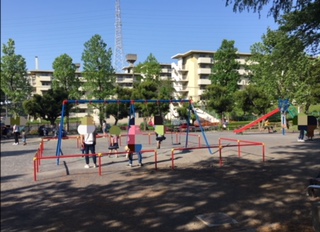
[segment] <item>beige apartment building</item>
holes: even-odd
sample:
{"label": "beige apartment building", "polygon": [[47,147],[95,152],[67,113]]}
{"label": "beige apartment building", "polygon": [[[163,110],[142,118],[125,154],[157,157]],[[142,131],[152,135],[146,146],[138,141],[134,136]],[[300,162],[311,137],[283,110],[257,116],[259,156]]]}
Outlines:
{"label": "beige apartment building", "polygon": [[[187,99],[192,98],[195,102],[200,100],[207,86],[211,84],[210,77],[214,63],[214,51],[207,51],[191,50],[185,53],[180,53],[172,57],[172,59],[177,59],[177,63],[171,63],[172,71],[171,76],[173,83],[173,85],[176,91],[175,96],[176,99],[181,98]],[[239,71],[240,75],[242,76],[241,80],[238,84],[241,86],[249,85],[247,77],[246,79],[247,72],[244,67],[246,60],[252,55],[243,53],[238,53],[239,57],[238,62],[242,65]]]}
{"label": "beige apartment building", "polygon": [[[184,99],[188,99],[192,98],[195,103],[200,100],[207,86],[211,84],[209,77],[214,63],[214,51],[209,51],[191,50],[187,52],[175,55],[171,58],[177,60],[177,63],[167,64],[160,64],[161,68],[160,79],[168,79],[172,81],[175,91],[173,98],[177,99],[181,98]],[[36,57],[36,69],[28,72],[31,84],[33,87],[33,94],[39,94],[41,95],[48,91],[51,87],[53,76],[53,71],[45,70],[39,70],[37,66],[38,61]],[[131,65],[123,68],[124,73],[116,73],[116,83],[120,86],[126,88],[133,88],[133,84],[138,75],[134,73],[134,67],[132,62]],[[242,76],[241,80],[238,84],[242,86],[248,85],[248,81],[246,77],[246,71],[242,66],[239,71]],[[87,112],[87,105],[79,105],[77,111],[77,117],[83,117]],[[246,59],[250,57],[250,54],[239,53],[239,62],[243,65],[246,63]],[[74,64],[77,66],[76,75],[79,79],[82,79],[82,73],[80,70],[80,64]]]}

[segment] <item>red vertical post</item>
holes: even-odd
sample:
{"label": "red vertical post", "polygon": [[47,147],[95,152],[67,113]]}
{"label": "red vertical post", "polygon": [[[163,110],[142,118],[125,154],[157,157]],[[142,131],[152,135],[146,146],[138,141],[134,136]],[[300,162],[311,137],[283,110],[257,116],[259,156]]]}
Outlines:
{"label": "red vertical post", "polygon": [[38,150],[38,165],[42,164],[41,163],[41,162],[40,158],[42,157],[42,144],[43,140],[41,140]]}
{"label": "red vertical post", "polygon": [[170,150],[173,151],[171,153],[172,165],[172,169],[174,169],[174,149]]}
{"label": "red vertical post", "polygon": [[148,137],[149,146],[151,144],[151,140],[150,136],[151,136],[149,132]]}
{"label": "red vertical post", "polygon": [[178,132],[176,132],[176,143],[179,143],[178,138]]}
{"label": "red vertical post", "polygon": [[238,157],[240,158],[241,157],[240,144],[240,140],[237,140],[238,148]]}
{"label": "red vertical post", "polygon": [[39,172],[40,158],[41,160],[40,153],[40,149],[38,149],[36,155],[36,159],[37,157],[36,162],[37,160],[36,167],[37,172]]}
{"label": "red vertical post", "polygon": [[37,166],[36,168],[37,164],[36,166],[37,158],[35,157],[33,158],[34,168],[34,181],[37,181],[37,177],[36,175],[37,169],[36,171]]}
{"label": "red vertical post", "polygon": [[98,163],[99,167],[98,165],[99,172],[99,176],[102,176],[102,166],[101,168],[102,164],[101,160],[102,154],[103,153],[99,153],[98,156]]}
{"label": "red vertical post", "polygon": [[[223,164],[222,157],[222,147],[223,146],[219,145],[219,165],[221,168]],[[219,138],[219,142],[220,144],[220,140]]]}
{"label": "red vertical post", "polygon": [[155,150],[155,170],[157,170],[157,150]]}
{"label": "red vertical post", "polygon": [[198,147],[201,147],[201,138],[199,134],[198,137]]}

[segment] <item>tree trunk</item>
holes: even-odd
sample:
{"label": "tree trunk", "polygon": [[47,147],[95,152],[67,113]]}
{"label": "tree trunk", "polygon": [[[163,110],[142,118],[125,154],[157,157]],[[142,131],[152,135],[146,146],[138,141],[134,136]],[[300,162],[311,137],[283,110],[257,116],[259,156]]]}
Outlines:
{"label": "tree trunk", "polygon": [[146,128],[147,120],[147,119],[148,118],[144,117],[144,131],[146,131],[147,126]]}

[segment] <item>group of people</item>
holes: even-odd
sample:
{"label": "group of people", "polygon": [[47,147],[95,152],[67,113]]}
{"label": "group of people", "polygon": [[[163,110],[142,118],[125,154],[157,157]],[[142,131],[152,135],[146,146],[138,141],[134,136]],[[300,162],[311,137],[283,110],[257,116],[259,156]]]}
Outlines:
{"label": "group of people", "polygon": [[[96,154],[95,148],[96,142],[97,132],[92,132],[94,133],[90,133],[83,135],[80,136],[80,149],[82,153],[82,154],[86,154],[86,155],[90,153],[92,154]],[[109,157],[111,157],[112,153],[115,153],[115,157],[118,157],[119,141],[120,136],[118,135],[114,135],[110,134],[109,139]],[[138,164],[139,166],[143,166],[142,161],[142,156],[141,152],[138,152],[132,151],[135,149],[130,149],[128,145],[126,146],[125,147],[126,157],[128,160],[128,165],[126,166],[132,167],[133,163],[133,153],[137,153],[138,157]],[[94,168],[98,167],[96,155],[92,155],[93,166]],[[85,156],[85,168],[90,168],[89,163],[89,156]],[[103,137],[107,137],[106,133],[103,133]],[[158,144],[162,143],[158,140]]]}
{"label": "group of people", "polygon": [[[89,153],[94,154],[96,154],[95,147],[97,134],[95,130],[93,133],[88,133],[80,136],[80,149],[82,153],[82,154],[86,154],[85,159],[85,168],[89,168],[89,156],[87,156]],[[118,135],[111,134],[107,136],[106,130],[106,124],[104,120],[103,123],[103,127],[102,125],[103,133],[103,137],[110,137],[109,138],[109,157],[111,157],[112,153],[115,153],[115,157],[118,157],[119,142],[120,136]],[[140,151],[136,152],[134,147],[127,145],[125,147],[126,157],[128,160],[128,165],[126,166],[132,167],[133,163],[133,154],[135,153],[137,154],[138,158],[138,164],[139,166],[143,166],[142,159],[142,155]],[[167,138],[163,135],[159,135],[158,133],[154,133],[156,134],[157,148],[160,149],[161,143]],[[98,167],[96,155],[92,155],[93,167]]]}

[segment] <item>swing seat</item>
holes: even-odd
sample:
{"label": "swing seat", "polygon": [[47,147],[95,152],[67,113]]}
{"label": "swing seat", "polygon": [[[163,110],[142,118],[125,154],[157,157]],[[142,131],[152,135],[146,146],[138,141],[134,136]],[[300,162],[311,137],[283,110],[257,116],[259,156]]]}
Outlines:
{"label": "swing seat", "polygon": [[166,139],[166,137],[164,136],[159,136],[161,137],[157,137],[156,140],[158,141],[162,141]]}

